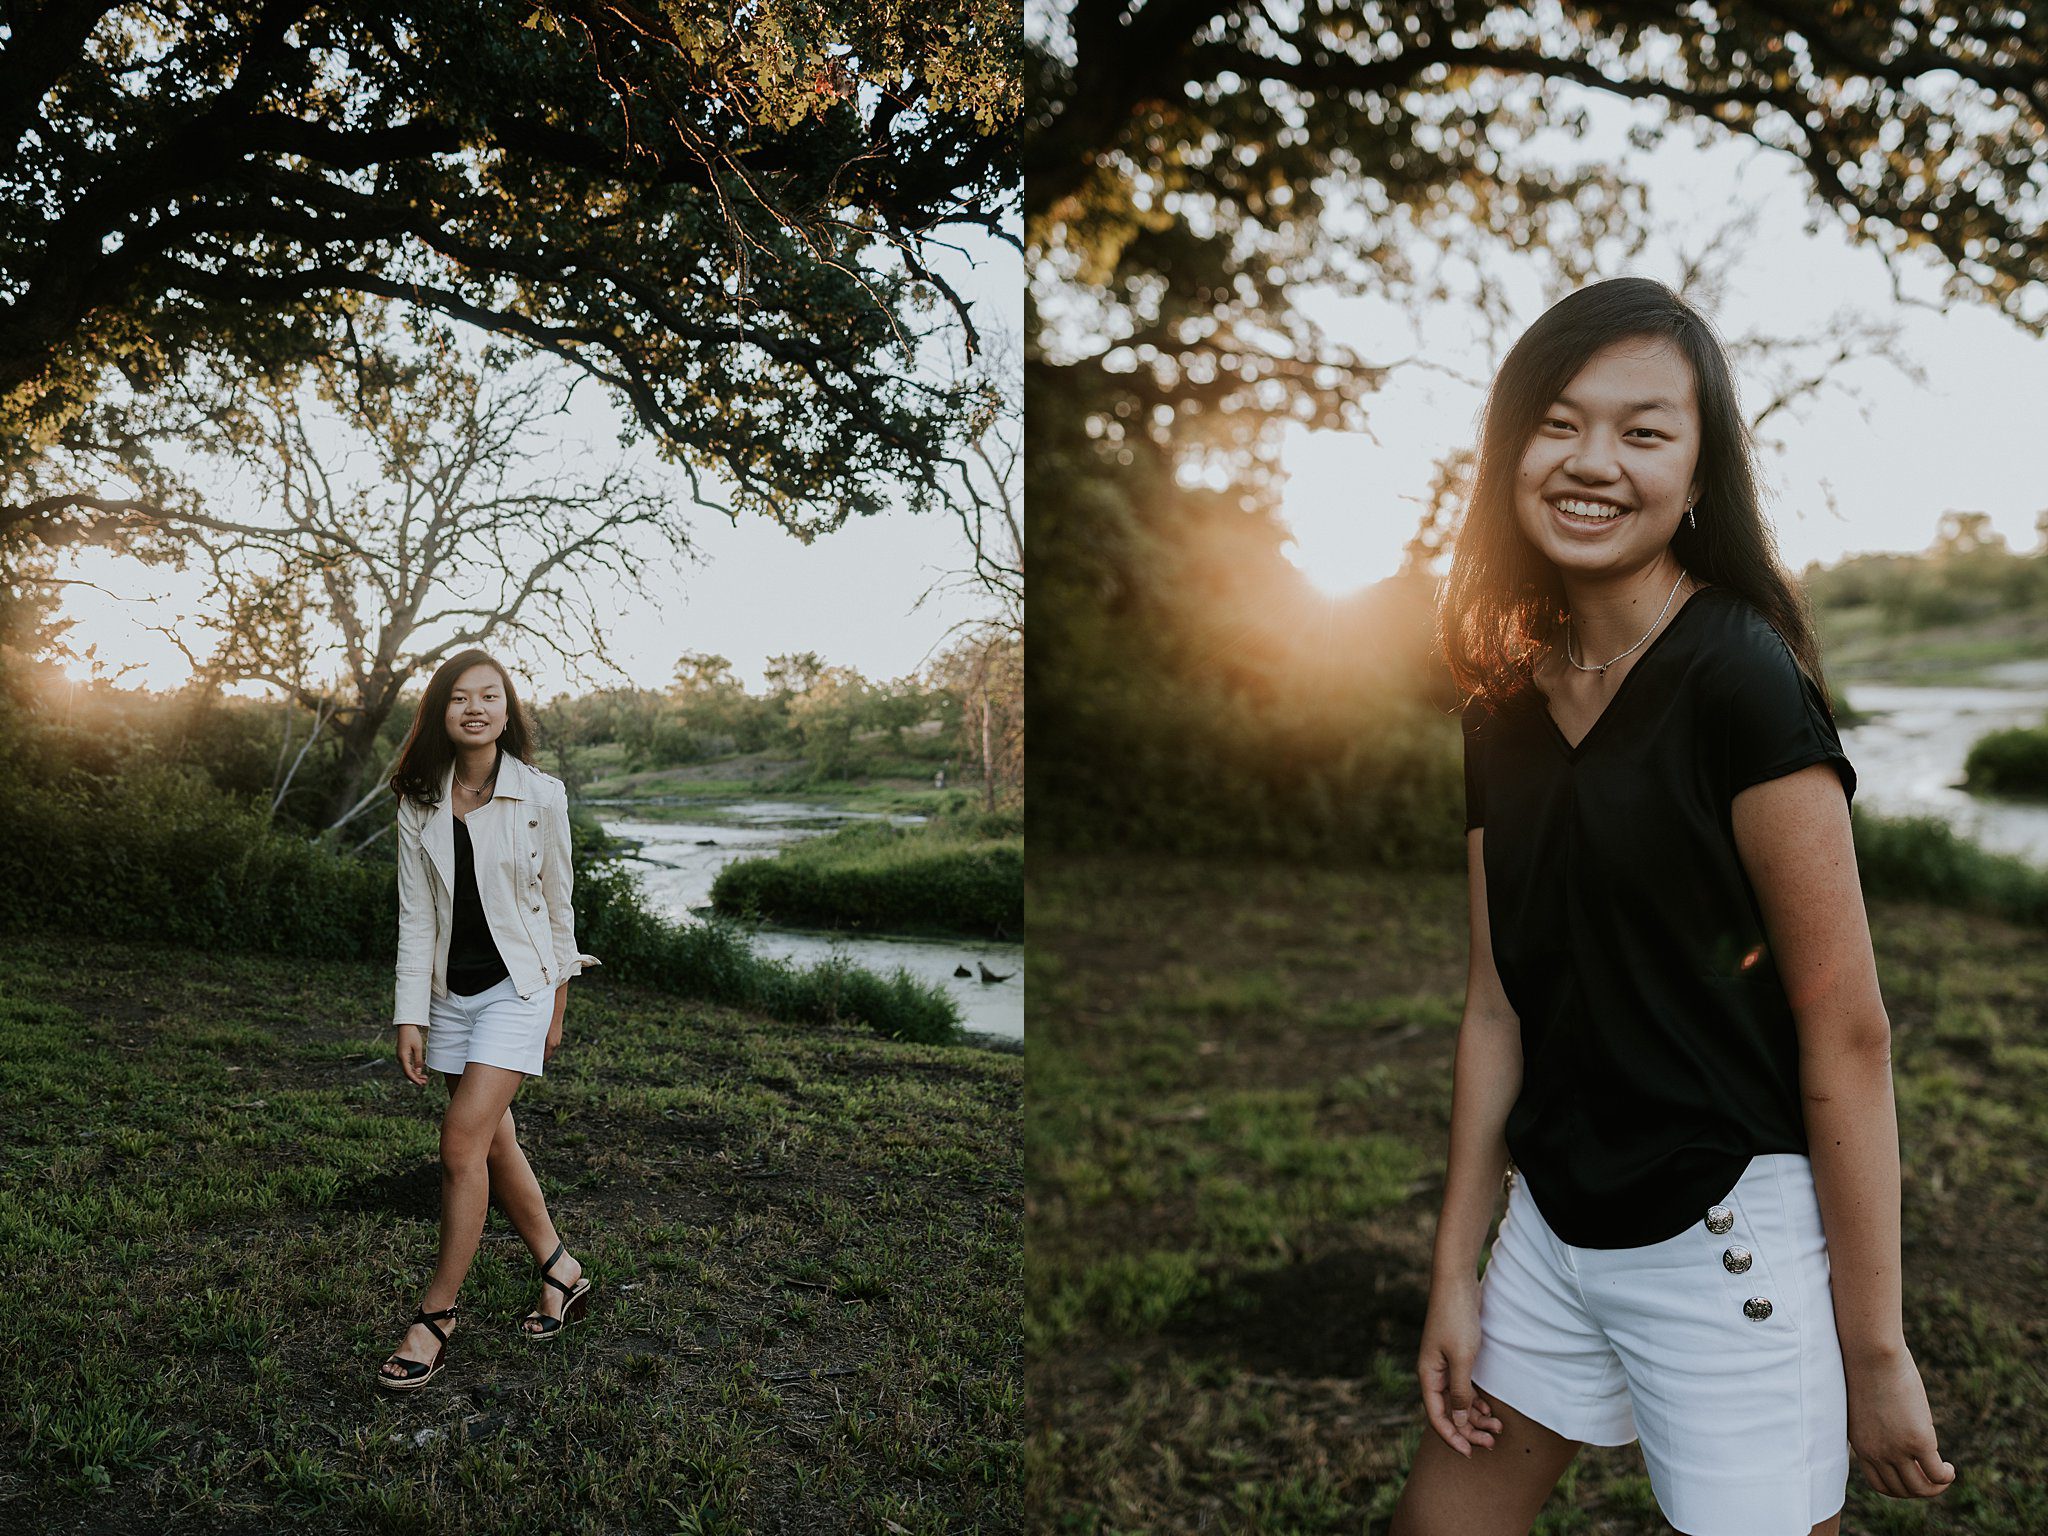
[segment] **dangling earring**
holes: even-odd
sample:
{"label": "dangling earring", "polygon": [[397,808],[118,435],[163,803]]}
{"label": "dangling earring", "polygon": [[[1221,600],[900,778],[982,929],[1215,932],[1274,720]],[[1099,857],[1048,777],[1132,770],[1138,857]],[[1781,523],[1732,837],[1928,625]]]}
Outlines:
{"label": "dangling earring", "polygon": [[1689,525],[1696,531],[1697,527],[1697,521],[1693,502],[1689,500],[1687,504],[1686,514]]}

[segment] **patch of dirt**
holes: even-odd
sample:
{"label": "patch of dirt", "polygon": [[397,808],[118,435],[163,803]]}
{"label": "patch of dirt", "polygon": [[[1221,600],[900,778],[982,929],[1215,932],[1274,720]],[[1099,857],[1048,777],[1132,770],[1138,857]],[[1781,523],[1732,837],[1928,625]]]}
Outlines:
{"label": "patch of dirt", "polygon": [[1183,1351],[1224,1357],[1253,1372],[1307,1378],[1370,1376],[1375,1356],[1386,1352],[1410,1359],[1418,1348],[1428,1302],[1428,1269],[1409,1248],[1371,1247],[1330,1253],[1274,1271],[1236,1278],[1224,1293],[1192,1311],[1165,1334]]}

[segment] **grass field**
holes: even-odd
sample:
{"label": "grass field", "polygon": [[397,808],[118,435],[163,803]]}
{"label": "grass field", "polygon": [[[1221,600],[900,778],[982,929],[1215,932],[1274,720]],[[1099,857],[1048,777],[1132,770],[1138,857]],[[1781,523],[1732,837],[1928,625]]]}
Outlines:
{"label": "grass field", "polygon": [[947,790],[933,788],[930,765],[911,758],[882,763],[876,774],[846,780],[813,780],[804,761],[750,754],[663,769],[628,771],[609,748],[583,749],[584,768],[591,776],[578,791],[583,799],[664,801],[684,798],[696,806],[715,806],[719,802],[767,798],[873,812],[933,814],[945,806],[978,804],[980,781],[956,769]]}
{"label": "grass field", "polygon": [[414,1397],[386,1398],[371,1385],[432,1268],[438,1212],[437,1132],[443,1093],[404,1084],[391,1059],[388,969],[12,934],[0,970],[0,1248],[9,1284],[0,1317],[0,1529],[46,1532],[989,1532],[1020,1526],[1019,1060],[996,1053],[890,1044],[861,1031],[791,1027],[592,977],[573,987],[566,1047],[514,1103],[524,1141],[562,1231],[597,1283],[589,1320],[542,1348],[514,1331],[537,1290],[531,1260],[500,1213],[491,1214],[442,1377]]}
{"label": "grass field", "polygon": [[[1344,873],[1274,865],[1040,853],[1031,861],[1027,961],[1032,1110],[1027,1122],[1027,1483],[1037,1531],[1072,1533],[1227,1531],[1382,1535],[1424,1425],[1411,1369],[1424,1315],[1449,1116],[1452,1055],[1464,988],[1464,876]],[[2039,929],[1917,904],[1878,902],[1871,908],[1881,979],[1893,1023],[1903,1150],[1906,1325],[1958,1483],[1934,1503],[1892,1502],[1853,1477],[1845,1534],[2039,1536],[2048,1523],[2048,1319],[2048,1192],[2040,1175],[2048,1150],[2048,951]],[[1584,1450],[1537,1525],[1540,1536],[1645,1536],[1665,1532],[1636,1447]]]}
{"label": "grass field", "polygon": [[1899,628],[1876,605],[1842,609],[1822,609],[1817,616],[1830,680],[1837,684],[1858,682],[1961,686],[1980,685],[1998,681],[1986,669],[2018,662],[2036,662],[2048,657],[2048,615],[2026,611],[2005,612],[1962,623],[1919,629]]}

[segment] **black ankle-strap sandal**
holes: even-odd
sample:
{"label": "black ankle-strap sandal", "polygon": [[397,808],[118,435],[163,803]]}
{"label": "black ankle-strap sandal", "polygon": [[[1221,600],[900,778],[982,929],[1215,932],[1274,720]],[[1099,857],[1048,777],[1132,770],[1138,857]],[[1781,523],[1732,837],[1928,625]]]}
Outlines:
{"label": "black ankle-strap sandal", "polygon": [[[521,1320],[520,1333],[529,1340],[541,1340],[553,1338],[570,1322],[583,1318],[587,1308],[587,1298],[594,1286],[585,1272],[573,1288],[548,1272],[565,1251],[565,1244],[558,1242],[556,1249],[540,1267],[541,1276],[545,1284],[562,1291],[566,1298],[563,1314],[559,1318],[547,1315],[536,1307]],[[537,1323],[538,1327],[528,1326]]]}
{"label": "black ankle-strap sandal", "polygon": [[417,1310],[408,1327],[423,1323],[440,1341],[432,1362],[418,1361],[393,1352],[384,1363],[398,1363],[407,1373],[401,1377],[386,1375],[380,1366],[376,1380],[380,1388],[391,1391],[410,1391],[423,1386],[443,1369],[448,1335],[438,1324],[439,1320],[455,1317],[457,1307],[453,1305],[446,1309],[429,1314],[422,1309]]}

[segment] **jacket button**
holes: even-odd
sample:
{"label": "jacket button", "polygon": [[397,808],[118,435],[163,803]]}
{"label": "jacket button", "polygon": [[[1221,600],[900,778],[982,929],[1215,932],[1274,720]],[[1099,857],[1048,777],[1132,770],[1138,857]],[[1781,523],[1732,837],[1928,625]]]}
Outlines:
{"label": "jacket button", "polygon": [[531,907],[531,911],[537,913],[541,910],[539,905],[536,904]]}
{"label": "jacket button", "polygon": [[1705,1224],[1708,1230],[1715,1235],[1723,1235],[1733,1227],[1734,1212],[1726,1206],[1712,1206],[1706,1216]]}
{"label": "jacket button", "polygon": [[1744,1304],[1745,1315],[1751,1320],[1760,1321],[1768,1319],[1772,1313],[1772,1303],[1766,1298],[1749,1298]]}
{"label": "jacket button", "polygon": [[537,827],[538,824],[537,819],[529,819],[529,827],[532,828]]}
{"label": "jacket button", "polygon": [[1735,1275],[1747,1272],[1752,1266],[1752,1257],[1748,1249],[1738,1246],[1732,1246],[1724,1251],[1722,1258],[1724,1268]]}

